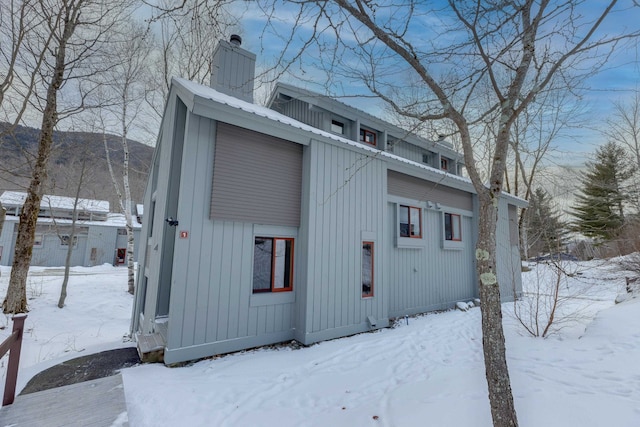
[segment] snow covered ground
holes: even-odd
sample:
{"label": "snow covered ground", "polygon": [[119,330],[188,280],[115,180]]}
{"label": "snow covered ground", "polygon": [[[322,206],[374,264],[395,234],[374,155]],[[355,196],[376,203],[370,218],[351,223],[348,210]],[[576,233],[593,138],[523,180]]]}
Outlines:
{"label": "snow covered ground", "polygon": [[[479,307],[466,312],[452,311],[400,320],[393,328],[317,344],[307,348],[283,346],[246,351],[177,368],[167,368],[162,365],[145,365],[123,370],[130,426],[399,426],[491,426],[491,420],[483,365]],[[615,305],[615,296],[624,291],[624,273],[600,262],[565,264],[571,276],[560,282],[562,321],[547,339],[530,337],[514,317],[514,304],[503,304],[508,360],[520,426],[640,426],[640,297]],[[33,268],[30,274],[28,292],[30,306],[18,387],[22,388],[33,374],[63,360],[112,347],[134,345],[122,338],[128,331],[132,297],[126,293],[126,269],[104,266],[92,268],[73,268],[66,308],[60,310],[56,306],[61,280],[60,269]],[[528,290],[554,282],[553,269],[541,263],[522,276]],[[5,294],[9,271],[3,268],[0,280],[0,296]],[[11,322],[3,317],[0,324],[9,326],[0,332],[0,341],[8,335]],[[7,358],[0,361],[3,370]]]}

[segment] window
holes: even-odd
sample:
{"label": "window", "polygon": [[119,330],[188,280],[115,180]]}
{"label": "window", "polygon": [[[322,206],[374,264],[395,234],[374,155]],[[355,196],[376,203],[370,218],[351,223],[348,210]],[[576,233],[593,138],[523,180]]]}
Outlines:
{"label": "window", "polygon": [[342,134],[344,134],[344,123],[340,122],[336,120],[332,120],[331,125],[331,131],[335,133]]}
{"label": "window", "polygon": [[376,133],[373,132],[365,129],[360,129],[360,141],[363,142],[370,144],[374,146],[376,145]]}
{"label": "window", "polygon": [[449,160],[443,157],[441,157],[440,164],[442,170],[448,171],[449,169]]}
{"label": "window", "polygon": [[[62,235],[60,236],[59,237],[61,242],[61,246],[69,246],[69,244],[70,240],[71,240],[69,235]],[[77,245],[77,236],[74,236],[73,239],[73,246],[76,247]]]}
{"label": "window", "polygon": [[362,247],[362,297],[365,298],[374,296],[374,242],[364,241]]}
{"label": "window", "polygon": [[399,210],[400,237],[418,238],[422,238],[421,225],[421,209],[416,207],[400,205]]}
{"label": "window", "polygon": [[90,261],[95,262],[96,262],[98,257],[97,254],[97,248],[93,247],[90,252]]}
{"label": "window", "polygon": [[124,228],[120,228],[117,230],[117,234],[120,236],[126,236],[127,234],[127,230]]}
{"label": "window", "polygon": [[431,156],[429,154],[425,153],[423,153],[422,156],[422,162],[429,165],[431,164]]}
{"label": "window", "polygon": [[445,229],[445,240],[454,241],[462,241],[461,232],[461,216],[456,214],[444,213]]}
{"label": "window", "polygon": [[34,240],[33,247],[42,247],[43,245],[43,234],[39,233],[36,233],[34,236]]}
{"label": "window", "polygon": [[294,239],[288,238],[255,237],[254,246],[253,287],[253,293],[292,291],[293,282],[293,251]]}

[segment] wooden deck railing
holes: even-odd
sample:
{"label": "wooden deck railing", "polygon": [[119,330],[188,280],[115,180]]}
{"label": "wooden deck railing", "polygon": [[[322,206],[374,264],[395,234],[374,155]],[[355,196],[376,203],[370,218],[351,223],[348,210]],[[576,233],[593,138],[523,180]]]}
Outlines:
{"label": "wooden deck railing", "polygon": [[2,405],[4,406],[12,404],[14,400],[15,394],[18,371],[24,325],[27,314],[17,314],[12,317],[13,323],[13,327],[12,334],[0,344],[0,358],[4,356],[9,350],[9,357],[6,376],[3,400]]}

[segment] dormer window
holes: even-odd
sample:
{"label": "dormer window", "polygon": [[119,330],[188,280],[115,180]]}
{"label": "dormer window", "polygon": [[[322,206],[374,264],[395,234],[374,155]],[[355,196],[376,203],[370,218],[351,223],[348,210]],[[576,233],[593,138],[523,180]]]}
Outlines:
{"label": "dormer window", "polygon": [[440,165],[441,169],[447,171],[449,170],[449,159],[442,157],[441,156]]}
{"label": "dormer window", "polygon": [[364,129],[360,129],[360,142],[364,142],[371,145],[376,146],[376,133],[372,131]]}
{"label": "dormer window", "polygon": [[344,133],[344,123],[340,122],[336,120],[332,120],[331,125],[331,131],[335,133],[343,135]]}

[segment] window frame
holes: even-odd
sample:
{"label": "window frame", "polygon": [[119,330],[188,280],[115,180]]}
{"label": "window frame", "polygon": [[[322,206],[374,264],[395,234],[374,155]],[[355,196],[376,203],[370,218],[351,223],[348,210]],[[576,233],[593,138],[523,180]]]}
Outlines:
{"label": "window frame", "polygon": [[[449,212],[444,212],[444,240],[451,242],[462,242],[463,237],[462,234],[462,215]],[[447,216],[449,216],[449,225],[451,229],[450,238],[448,238],[447,227]],[[454,218],[457,218],[457,227],[455,225]],[[457,228],[457,239],[455,230]]]}
{"label": "window frame", "polygon": [[33,247],[36,248],[42,248],[44,243],[44,233],[35,233],[34,236]]}
{"label": "window frame", "polygon": [[[294,260],[295,238],[291,237],[267,236],[255,235],[253,239],[254,244],[253,245],[254,254],[253,259],[252,282],[252,294],[271,294],[285,292],[292,292],[294,288]],[[254,287],[256,266],[255,251],[256,239],[271,240],[272,244],[270,270],[270,287],[267,289],[257,289]],[[276,251],[276,245],[277,241],[281,241],[290,242],[289,255],[289,268],[288,285],[281,288],[275,286],[276,264],[277,260]],[[287,261],[285,259],[285,267]],[[285,254],[286,252],[286,245],[285,247]]]}
{"label": "window frame", "polygon": [[[403,204],[399,204],[398,209],[398,236],[401,238],[422,239],[423,235],[423,227],[422,229],[423,217],[422,208],[415,206],[407,205]],[[411,214],[412,210],[418,210],[419,234],[417,235],[411,235],[411,227],[412,223],[411,220],[412,216]],[[402,228],[401,215],[401,211],[403,208],[407,208],[408,228],[408,234],[403,236]]]}
{"label": "window frame", "polygon": [[[69,241],[72,240],[72,244],[74,248],[76,248],[78,244],[78,236],[76,235],[73,236],[73,239],[70,238],[72,237],[68,234],[63,234],[58,236],[60,241],[60,246],[63,247],[67,247],[70,245]],[[65,238],[66,236],[66,240],[65,242]]]}
{"label": "window frame", "polygon": [[445,158],[446,157],[441,157],[440,160],[440,169],[445,171],[449,171],[449,159]]}
{"label": "window frame", "polygon": [[[340,121],[335,119],[331,119],[330,128],[331,132],[337,134],[341,135],[345,135],[345,125],[344,123]],[[340,127],[340,131],[339,131],[335,129]]]}
{"label": "window frame", "polygon": [[[361,265],[361,298],[366,299],[375,297],[375,242],[371,240],[362,240]],[[371,256],[370,283],[370,291],[367,293],[365,293],[364,286],[364,275],[365,271],[364,258],[365,245],[370,245]]]}
{"label": "window frame", "polygon": [[[377,136],[376,132],[367,129],[361,128],[360,127],[359,136],[359,141],[368,144],[368,145],[377,146]],[[373,137],[373,141],[371,142],[367,140],[367,136],[371,136]]]}

